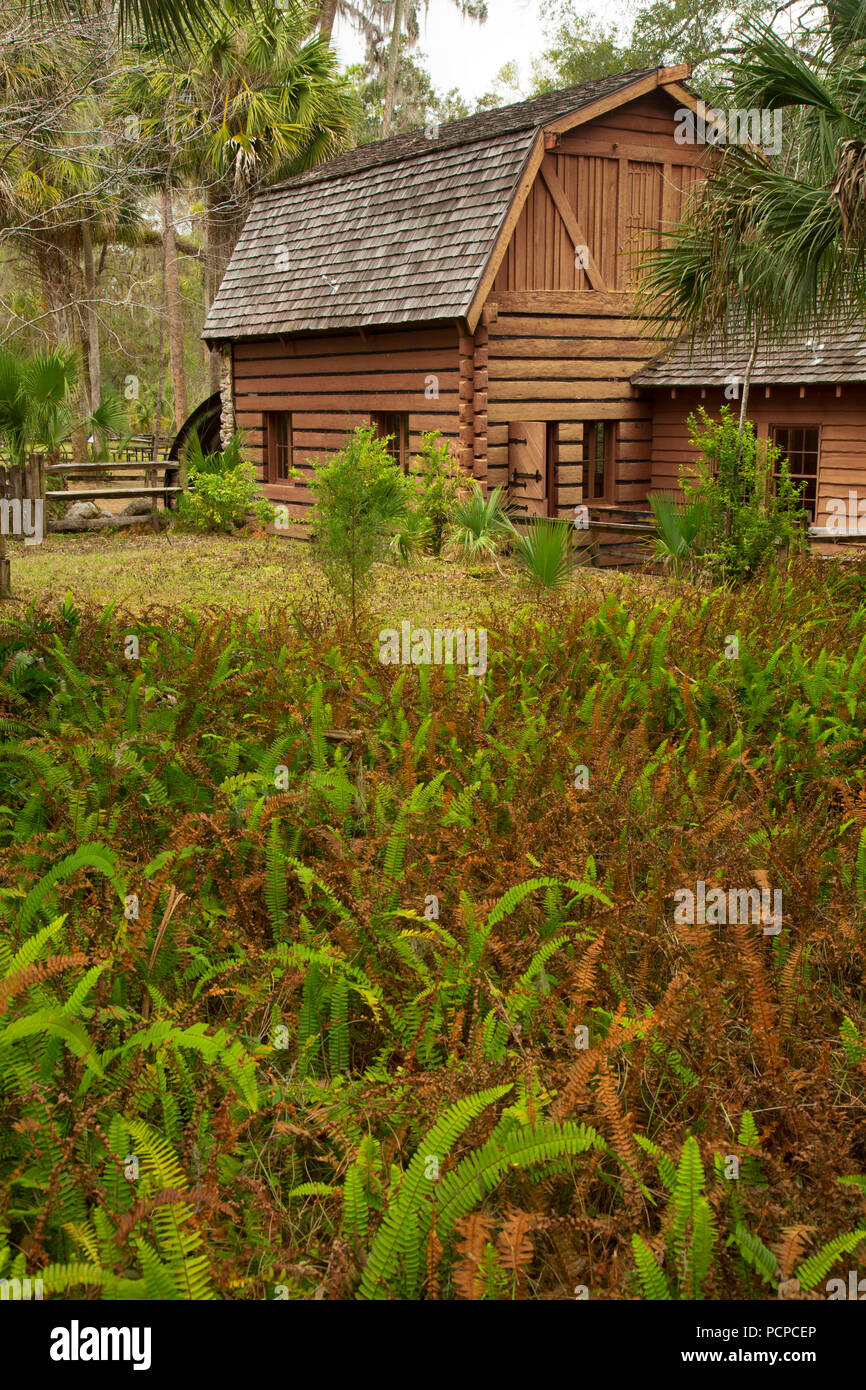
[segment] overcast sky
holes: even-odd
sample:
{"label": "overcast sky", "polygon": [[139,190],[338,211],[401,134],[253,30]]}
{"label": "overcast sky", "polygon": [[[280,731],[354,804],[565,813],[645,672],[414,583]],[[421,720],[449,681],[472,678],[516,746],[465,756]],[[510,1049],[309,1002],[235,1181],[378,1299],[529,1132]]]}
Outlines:
{"label": "overcast sky", "polygon": [[[417,55],[424,55],[435,86],[443,93],[455,86],[469,101],[489,91],[497,73],[506,62],[518,60],[523,91],[528,87],[532,57],[538,56],[545,45],[537,0],[487,0],[489,18],[484,26],[462,19],[451,0],[430,0],[428,16],[423,19]],[[346,24],[339,22],[335,31],[336,48],[344,63],[358,61],[363,57],[364,43]],[[598,5],[585,0],[581,7],[598,19],[609,20],[625,8],[615,0],[602,0]]]}

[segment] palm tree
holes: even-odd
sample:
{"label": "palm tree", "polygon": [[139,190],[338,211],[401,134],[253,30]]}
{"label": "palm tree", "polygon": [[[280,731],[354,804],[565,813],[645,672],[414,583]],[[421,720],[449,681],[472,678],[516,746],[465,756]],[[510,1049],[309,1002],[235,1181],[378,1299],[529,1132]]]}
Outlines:
{"label": "palm tree", "polygon": [[[304,3],[284,12],[271,0],[262,0],[253,18],[239,18],[230,0],[222,0],[211,29],[194,40],[183,63],[168,60],[164,55],[149,53],[123,78],[123,101],[141,120],[142,135],[151,141],[163,132],[162,168],[169,170],[169,180],[204,187],[206,207],[205,306],[210,308],[254,195],[269,184],[310,168],[335,153],[349,137],[355,101],[326,38],[310,32],[316,12]],[[218,359],[214,352],[211,359],[212,390],[218,389]]]}
{"label": "palm tree", "polygon": [[[74,432],[78,420],[75,397],[78,368],[74,351],[67,347],[44,347],[35,351],[29,358],[7,349],[0,350],[0,443],[11,466],[24,467],[35,452],[43,452],[48,463],[58,461],[62,447]],[[82,422],[85,431],[99,433],[123,428],[125,421],[123,402],[115,395],[108,395],[94,413],[88,414]]]}
{"label": "palm tree", "polygon": [[655,301],[660,316],[678,320],[688,329],[726,333],[733,311],[738,333],[760,323],[765,334],[782,336],[814,326],[816,317],[848,318],[866,305],[866,0],[831,0],[823,23],[813,34],[810,47],[795,47],[764,26],[751,26],[743,54],[734,71],[729,103],[732,107],[787,112],[787,130],[783,155],[773,159],[751,145],[728,145],[697,196],[685,225],[662,248],[648,255],[644,293]]}
{"label": "palm tree", "polygon": [[[385,93],[382,132],[383,138],[390,137],[396,93],[399,56],[405,33],[411,44],[416,43],[419,31],[418,14],[419,6],[416,0],[390,0],[391,18],[385,84]],[[462,15],[482,23],[486,22],[487,16],[486,0],[453,0]],[[425,15],[429,7],[429,0],[422,0]]]}
{"label": "palm tree", "polygon": [[[201,33],[211,26],[218,8],[214,0],[117,0],[116,11],[118,27],[123,35],[144,38],[151,46],[170,51],[188,48]],[[107,9],[103,0],[27,0],[27,6],[35,17],[62,21],[66,19],[103,18]],[[235,0],[235,10],[239,17],[252,15],[258,7],[258,0]]]}

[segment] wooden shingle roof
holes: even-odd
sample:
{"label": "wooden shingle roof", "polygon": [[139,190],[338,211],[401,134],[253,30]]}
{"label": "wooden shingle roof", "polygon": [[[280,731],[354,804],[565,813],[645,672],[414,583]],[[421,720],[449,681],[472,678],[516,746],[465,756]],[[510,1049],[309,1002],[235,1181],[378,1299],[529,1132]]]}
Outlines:
{"label": "wooden shingle roof", "polygon": [[261,194],[253,205],[201,334],[209,341],[369,326],[428,322],[466,316],[538,132],[544,125],[628,88],[656,70],[649,69],[608,76],[497,110],[357,148]]}
{"label": "wooden shingle roof", "polygon": [[[866,323],[859,319],[845,327],[816,329],[780,343],[760,342],[751,377],[753,385],[826,384],[866,381]],[[684,336],[671,351],[655,358],[630,379],[635,386],[725,386],[733,376],[743,380],[751,353],[741,337],[729,333],[727,340]]]}

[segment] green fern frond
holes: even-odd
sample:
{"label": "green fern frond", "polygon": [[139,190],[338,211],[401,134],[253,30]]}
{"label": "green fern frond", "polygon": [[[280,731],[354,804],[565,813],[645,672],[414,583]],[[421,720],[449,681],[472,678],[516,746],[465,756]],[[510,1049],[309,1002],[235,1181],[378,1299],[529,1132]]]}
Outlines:
{"label": "green fern frond", "polygon": [[796,1270],[796,1276],[802,1288],[810,1290],[822,1279],[824,1279],[841,1255],[853,1252],[861,1242],[866,1241],[866,1227],[860,1227],[851,1232],[840,1235],[825,1244],[814,1254],[801,1263]]}
{"label": "green fern frond", "polygon": [[463,1158],[452,1172],[441,1180],[437,1194],[437,1229],[442,1239],[449,1236],[456,1222],[468,1215],[485,1195],[495,1187],[510,1167],[542,1168],[559,1160],[604,1147],[603,1141],[593,1127],[567,1122],[559,1124],[544,1119],[534,1127],[528,1126],[513,1130],[501,1139],[494,1135],[477,1151]]}
{"label": "green fern frond", "polygon": [[735,1225],[733,1237],[745,1262],[755,1269],[764,1281],[774,1286],[779,1276],[778,1262],[775,1256],[761,1240],[742,1223]]}
{"label": "green fern frond", "polygon": [[631,1238],[636,1267],[645,1299],[654,1301],[671,1300],[671,1294],[667,1280],[652,1251],[638,1234],[634,1234]]}
{"label": "green fern frond", "polygon": [[489,1089],[464,1098],[452,1105],[428,1132],[401,1179],[371,1246],[358,1293],[359,1298],[382,1298],[386,1296],[388,1282],[395,1274],[407,1226],[416,1231],[419,1208],[432,1205],[432,1181],[424,1174],[431,1158],[439,1165],[462,1133],[483,1110],[506,1094],[512,1086],[506,1085]]}

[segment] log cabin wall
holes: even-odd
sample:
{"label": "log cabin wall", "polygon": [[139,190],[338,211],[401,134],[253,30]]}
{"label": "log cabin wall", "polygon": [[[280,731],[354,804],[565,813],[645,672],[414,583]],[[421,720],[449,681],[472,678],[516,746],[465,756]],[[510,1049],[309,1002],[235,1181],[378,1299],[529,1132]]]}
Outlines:
{"label": "log cabin wall", "polygon": [[679,144],[674,139],[676,100],[658,91],[617,108],[569,132],[547,136],[548,148],[498,270],[482,315],[487,371],[487,485],[508,481],[508,422],[533,420],[557,423],[556,494],[549,507],[553,514],[568,515],[583,498],[583,421],[615,421],[614,475],[604,503],[613,507],[644,503],[651,480],[651,397],[630,385],[630,376],[660,350],[643,321],[634,317],[633,292],[638,255],[647,244],[657,244],[665,228],[679,221],[688,194],[702,173],[703,149]]}
{"label": "log cabin wall", "polygon": [[[471,473],[473,420],[460,397],[468,390],[468,407],[472,409],[471,361],[468,387],[462,383],[456,324],[424,329],[245,340],[233,343],[234,400],[238,427],[244,434],[248,453],[270,500],[288,504],[290,515],[301,519],[313,501],[307,481],[315,460],[333,457],[354,427],[370,423],[373,413],[409,414],[409,453],[418,452],[423,431],[437,430],[458,449],[464,414],[468,425],[468,451],[462,456]],[[305,476],[299,483],[266,481],[266,417],[283,411],[291,415],[292,463]]]}
{"label": "log cabin wall", "polygon": [[[818,428],[817,492],[816,525],[827,526],[829,499],[840,498],[847,502],[849,490],[856,490],[860,498],[866,499],[866,393],[861,383],[838,385],[758,385],[752,386],[747,409],[748,418],[754,423],[758,438],[768,438],[776,426],[790,430]],[[654,390],[652,442],[652,489],[669,491],[677,489],[681,468],[689,469],[696,453],[689,443],[688,417],[702,407],[716,419],[722,406],[727,404],[737,416],[740,403],[726,399],[723,388],[659,387]]]}

